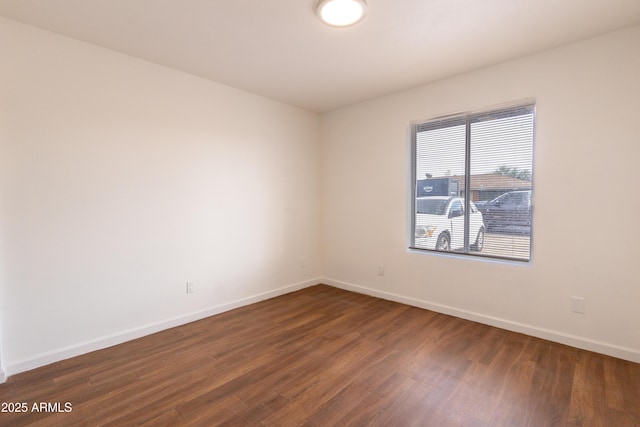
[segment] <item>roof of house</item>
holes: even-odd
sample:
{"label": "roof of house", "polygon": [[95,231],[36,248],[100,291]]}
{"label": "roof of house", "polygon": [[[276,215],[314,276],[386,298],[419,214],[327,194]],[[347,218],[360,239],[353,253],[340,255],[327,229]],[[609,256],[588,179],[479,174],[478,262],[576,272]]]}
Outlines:
{"label": "roof of house", "polygon": [[[484,191],[503,190],[526,190],[531,189],[532,185],[531,181],[520,179],[505,175],[494,173],[490,173],[488,174],[483,174],[471,175],[470,179],[471,189],[474,190]],[[460,183],[461,191],[465,188],[465,175],[448,177],[458,180]]]}

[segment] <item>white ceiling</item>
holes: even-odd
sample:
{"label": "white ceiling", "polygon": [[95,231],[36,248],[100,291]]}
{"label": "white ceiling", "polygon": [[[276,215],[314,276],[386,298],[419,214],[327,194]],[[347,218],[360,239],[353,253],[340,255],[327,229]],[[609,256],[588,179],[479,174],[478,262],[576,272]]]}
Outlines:
{"label": "white ceiling", "polygon": [[0,15],[58,33],[317,112],[325,111],[564,44],[640,23],[640,0],[368,0],[368,12],[364,20],[355,26],[347,28],[333,28],[323,25],[314,14],[315,0],[0,0]]}

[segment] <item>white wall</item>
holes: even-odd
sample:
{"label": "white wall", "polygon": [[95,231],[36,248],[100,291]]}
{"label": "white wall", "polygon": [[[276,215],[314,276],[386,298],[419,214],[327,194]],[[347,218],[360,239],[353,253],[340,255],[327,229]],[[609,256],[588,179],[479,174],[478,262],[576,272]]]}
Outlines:
{"label": "white wall", "polygon": [[[323,274],[331,284],[429,308],[633,360],[640,361],[640,262],[640,191],[640,149],[638,125],[640,110],[640,27],[630,29],[487,68],[400,93],[330,112],[322,116],[322,220]],[[458,111],[476,109],[529,97],[537,98],[536,134],[534,175],[535,202],[532,262],[528,265],[501,263],[407,252],[408,122]],[[570,313],[570,296],[586,297],[586,315]],[[378,264],[387,267],[385,276],[377,276]]]}
{"label": "white wall", "polygon": [[[318,242],[319,206],[319,116],[311,113],[215,83],[0,18],[0,132],[3,186],[0,226],[3,272],[0,283],[3,362],[10,374],[314,283],[320,275]],[[195,281],[196,294],[186,295],[186,281]]]}
{"label": "white wall", "polygon": [[0,384],[4,383],[6,380],[6,374],[4,364],[2,360],[3,359],[2,354],[2,336],[1,334],[2,326],[0,323]]}
{"label": "white wall", "polygon": [[[0,89],[0,384],[6,381],[6,370],[4,362],[3,345],[3,306],[8,305],[4,292],[6,281],[6,248],[5,215],[7,211],[7,190],[10,179],[8,172],[7,174],[9,164],[6,153],[8,148],[8,143],[3,132],[7,125],[7,108],[2,101],[4,97],[4,91]],[[0,67],[0,77],[2,74],[2,70],[6,67]],[[0,88],[4,87],[0,81]],[[1,39],[0,44],[4,44]]]}

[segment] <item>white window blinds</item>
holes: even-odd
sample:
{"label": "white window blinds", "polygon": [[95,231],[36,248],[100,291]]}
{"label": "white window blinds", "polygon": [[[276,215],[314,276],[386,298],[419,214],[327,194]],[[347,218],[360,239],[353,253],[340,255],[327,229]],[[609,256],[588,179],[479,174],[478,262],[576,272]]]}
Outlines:
{"label": "white window blinds", "polygon": [[410,204],[411,214],[410,247],[414,249],[445,251],[471,255],[528,261],[531,255],[533,161],[534,119],[534,102],[527,102],[518,105],[472,113],[468,113],[417,123],[412,126],[411,166],[412,170]]}

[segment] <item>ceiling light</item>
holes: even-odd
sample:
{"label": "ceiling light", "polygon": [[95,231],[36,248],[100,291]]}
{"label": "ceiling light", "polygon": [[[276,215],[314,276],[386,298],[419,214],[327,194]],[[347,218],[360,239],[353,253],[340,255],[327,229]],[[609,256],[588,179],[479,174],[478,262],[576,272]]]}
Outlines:
{"label": "ceiling light", "polygon": [[366,4],[365,0],[319,0],[316,6],[316,13],[323,22],[329,25],[337,27],[343,27],[352,25],[358,22],[364,17],[366,10]]}

